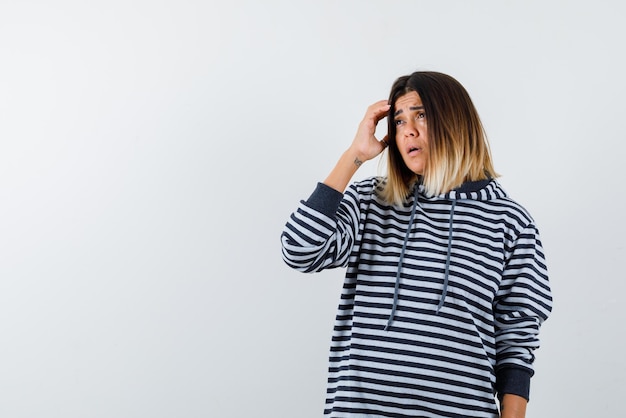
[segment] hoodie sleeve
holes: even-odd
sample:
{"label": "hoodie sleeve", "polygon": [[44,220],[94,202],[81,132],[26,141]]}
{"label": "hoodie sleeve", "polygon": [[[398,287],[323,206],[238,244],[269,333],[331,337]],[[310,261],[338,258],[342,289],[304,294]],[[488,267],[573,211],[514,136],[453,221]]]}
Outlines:
{"label": "hoodie sleeve", "polygon": [[539,347],[539,328],[551,312],[552,300],[544,254],[538,231],[532,224],[521,230],[509,251],[500,287],[495,302],[494,308],[496,331],[496,388],[500,398],[506,393],[518,395],[529,399],[530,378],[533,374],[534,350]]}
{"label": "hoodie sleeve", "polygon": [[290,217],[283,230],[281,237],[283,260],[291,267],[302,272],[316,272],[328,268],[342,267],[346,265],[353,247],[359,224],[358,196],[354,184],[343,194],[319,182],[317,187],[306,201],[301,201],[298,208]]}

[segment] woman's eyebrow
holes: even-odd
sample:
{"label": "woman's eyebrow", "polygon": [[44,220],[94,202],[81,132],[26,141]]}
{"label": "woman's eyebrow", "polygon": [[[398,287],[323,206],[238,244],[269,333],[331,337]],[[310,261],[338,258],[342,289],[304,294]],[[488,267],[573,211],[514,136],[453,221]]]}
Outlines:
{"label": "woman's eyebrow", "polygon": [[[424,108],[424,106],[412,106],[414,107],[409,107],[409,110],[413,111],[418,110],[423,110]],[[403,109],[400,109],[395,112],[394,111],[394,116],[396,116],[402,113],[403,113]]]}

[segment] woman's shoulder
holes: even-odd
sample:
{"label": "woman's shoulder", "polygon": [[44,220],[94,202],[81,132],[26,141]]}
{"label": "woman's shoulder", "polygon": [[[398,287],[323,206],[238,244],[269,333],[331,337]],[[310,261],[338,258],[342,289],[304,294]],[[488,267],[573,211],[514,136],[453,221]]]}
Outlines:
{"label": "woman's shoulder", "polygon": [[520,227],[525,227],[535,223],[531,213],[527,210],[525,206],[509,195],[497,181],[493,180],[491,184],[495,185],[495,189],[499,190],[500,194],[492,201],[494,205],[502,210],[505,210],[510,216],[516,220]]}
{"label": "woman's shoulder", "polygon": [[355,193],[363,197],[368,196],[374,196],[382,190],[386,181],[386,177],[376,176],[372,176],[367,178],[353,182],[348,190],[352,190]]}

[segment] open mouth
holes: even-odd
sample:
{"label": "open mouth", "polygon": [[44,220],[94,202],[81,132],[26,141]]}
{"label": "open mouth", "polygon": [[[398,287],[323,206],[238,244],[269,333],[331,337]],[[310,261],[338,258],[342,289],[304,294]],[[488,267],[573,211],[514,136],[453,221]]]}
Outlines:
{"label": "open mouth", "polygon": [[417,147],[410,147],[408,150],[408,154],[411,155],[413,155],[419,153],[421,150],[421,148]]}

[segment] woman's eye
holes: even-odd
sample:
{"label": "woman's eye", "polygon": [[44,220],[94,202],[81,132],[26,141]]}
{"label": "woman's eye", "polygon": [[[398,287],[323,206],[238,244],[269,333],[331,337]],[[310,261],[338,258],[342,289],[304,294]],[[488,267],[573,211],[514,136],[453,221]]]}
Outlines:
{"label": "woman's eye", "polygon": [[401,120],[395,120],[395,125],[398,126],[402,124],[404,122]]}
{"label": "woman's eye", "polygon": [[421,112],[422,113],[418,113],[417,118],[420,119],[425,118],[425,113]]}

